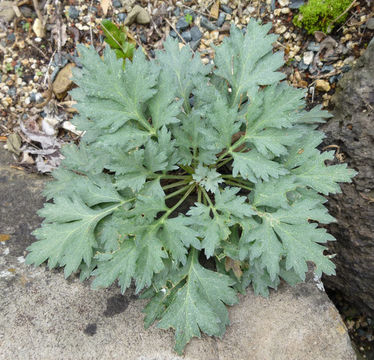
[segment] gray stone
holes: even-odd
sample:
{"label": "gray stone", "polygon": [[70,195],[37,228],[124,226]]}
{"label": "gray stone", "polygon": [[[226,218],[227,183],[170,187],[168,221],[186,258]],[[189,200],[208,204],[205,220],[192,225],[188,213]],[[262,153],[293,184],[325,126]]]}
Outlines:
{"label": "gray stone", "polygon": [[141,311],[147,301],[137,299],[129,290],[123,297],[116,286],[96,291],[90,290],[88,282],[80,283],[75,276],[65,281],[62,271],[24,265],[25,248],[34,240],[30,232],[41,223],[35,211],[42,206],[41,189],[47,178],[28,174],[8,166],[13,160],[11,154],[0,148],[0,180],[1,184],[0,201],[0,234],[10,234],[9,240],[0,242],[0,359],[76,359],[175,360],[216,360],[242,359],[261,360],[273,359],[278,360],[351,360],[355,359],[346,329],[337,311],[324,292],[319,291],[311,277],[307,283],[292,288],[283,284],[277,292],[271,292],[269,299],[256,296],[250,290],[246,296],[240,296],[239,304],[230,308],[231,325],[222,339],[204,336],[200,339],[193,339],[186,349],[184,358],[173,353],[174,339],[173,331],[158,330],[154,325],[145,331],[143,324],[144,315]]}
{"label": "gray stone", "polygon": [[191,32],[189,31],[185,31],[181,33],[181,37],[183,38],[185,42],[190,42],[192,39]]}
{"label": "gray stone", "polygon": [[72,19],[77,19],[79,16],[79,10],[74,6],[70,6],[68,12],[69,17]]}
{"label": "gray stone", "polygon": [[182,17],[177,21],[176,26],[176,30],[179,32],[183,31],[189,28],[189,24],[188,23],[185,19],[186,18]]}
{"label": "gray stone", "polygon": [[318,52],[320,48],[320,44],[319,44],[315,42],[310,42],[307,47],[307,51],[308,50],[315,52]]}
{"label": "gray stone", "polygon": [[173,30],[170,30],[169,35],[173,38],[177,38],[178,37],[177,33]]}
{"label": "gray stone", "polygon": [[331,100],[335,107],[333,111],[334,117],[327,122],[322,128],[328,134],[324,145],[339,144],[339,153],[343,155],[350,167],[358,171],[358,175],[353,180],[353,184],[342,184],[342,194],[331,196],[328,203],[331,214],[337,219],[337,223],[329,225],[329,231],[339,240],[328,245],[332,252],[338,255],[333,259],[337,266],[336,276],[324,279],[330,288],[338,290],[348,299],[356,304],[362,311],[369,311],[374,317],[374,201],[374,86],[374,42],[372,41],[363,55],[349,72],[345,73],[337,85],[336,92]]}
{"label": "gray stone", "polygon": [[305,0],[291,0],[289,6],[290,9],[298,9],[303,5],[305,4]]}
{"label": "gray stone", "polygon": [[216,23],[218,27],[221,27],[223,25],[226,18],[226,14],[224,12],[220,12],[218,19]]}
{"label": "gray stone", "polygon": [[222,4],[220,6],[221,10],[228,14],[232,14],[233,10],[233,9],[226,5]]}
{"label": "gray stone", "polygon": [[200,24],[200,25],[210,31],[216,30],[217,28],[213,23],[209,21],[206,17],[202,16],[201,15]]}
{"label": "gray stone", "polygon": [[367,20],[366,25],[367,29],[372,30],[374,30],[374,18],[371,18]]}
{"label": "gray stone", "polygon": [[119,13],[117,16],[120,22],[121,20],[121,22],[125,21],[125,20],[127,16],[127,14],[125,13]]}
{"label": "gray stone", "polygon": [[191,35],[193,41],[197,41],[201,39],[202,38],[202,34],[200,30],[197,26],[193,26],[195,27],[192,27],[190,31]]}
{"label": "gray stone", "polygon": [[197,41],[191,41],[189,44],[192,50],[195,51],[197,50],[200,44],[200,40],[195,40]]}
{"label": "gray stone", "polygon": [[2,19],[6,22],[8,22],[12,21],[15,16],[15,13],[13,7],[13,2],[11,1],[1,1],[0,4],[0,19]]}
{"label": "gray stone", "polygon": [[138,5],[135,5],[124,21],[124,26],[129,26],[135,22],[139,24],[148,24],[150,21],[150,16],[146,9],[145,9]]}
{"label": "gray stone", "polygon": [[122,3],[118,0],[112,0],[112,4],[114,8],[118,8],[122,7]]}

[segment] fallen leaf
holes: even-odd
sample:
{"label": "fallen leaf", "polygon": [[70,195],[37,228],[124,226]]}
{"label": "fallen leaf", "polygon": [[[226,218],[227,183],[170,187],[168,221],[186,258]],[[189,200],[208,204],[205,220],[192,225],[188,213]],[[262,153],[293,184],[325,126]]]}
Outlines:
{"label": "fallen leaf", "polygon": [[100,3],[100,5],[103,11],[104,16],[106,16],[107,13],[109,8],[112,4],[110,3],[113,1],[109,0],[101,0]]}
{"label": "fallen leaf", "polygon": [[212,6],[210,10],[210,16],[215,19],[218,19],[219,13],[220,1],[216,1]]}
{"label": "fallen leaf", "polygon": [[239,280],[243,273],[240,266],[241,264],[242,263],[238,260],[233,260],[232,258],[228,257],[226,257],[225,262],[225,269],[227,272],[231,270],[233,270],[234,274]]}
{"label": "fallen leaf", "polygon": [[21,138],[18,134],[14,133],[12,133],[7,137],[5,148],[9,151],[14,153],[18,156],[21,152],[20,148],[22,143]]}
{"label": "fallen leaf", "polygon": [[4,242],[9,240],[10,239],[10,235],[8,234],[0,234],[0,242]]}

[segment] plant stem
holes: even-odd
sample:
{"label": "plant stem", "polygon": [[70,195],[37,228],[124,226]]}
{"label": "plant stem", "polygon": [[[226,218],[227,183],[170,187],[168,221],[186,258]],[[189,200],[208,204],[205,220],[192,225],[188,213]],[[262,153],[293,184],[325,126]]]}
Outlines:
{"label": "plant stem", "polygon": [[166,190],[171,188],[180,186],[188,183],[188,180],[182,180],[171,184],[170,184],[163,186],[162,185],[164,191],[165,190]]}
{"label": "plant stem", "polygon": [[[168,209],[165,213],[159,220],[160,223],[163,223],[166,218],[175,210],[180,206],[193,190],[195,187],[195,185],[191,185],[187,191],[179,201],[172,207]],[[183,191],[185,189],[184,187]],[[181,188],[180,190],[182,190]]]}
{"label": "plant stem", "polygon": [[240,145],[246,141],[246,135],[244,135],[233,144],[217,159],[217,163],[223,159],[226,155],[233,153],[231,152],[240,146]]}
{"label": "plant stem", "polygon": [[209,205],[215,214],[215,210],[214,205],[211,200],[209,196],[204,188],[201,188],[202,191],[204,196],[207,201]]}
{"label": "plant stem", "polygon": [[226,183],[230,185],[237,186],[235,187],[240,187],[249,191],[252,191],[253,189],[244,185],[244,184],[237,183],[229,180],[224,180],[225,182]]}
{"label": "plant stem", "polygon": [[198,195],[197,202],[200,203],[201,203],[201,197],[202,193],[201,195],[201,190],[199,186],[198,188]]}
{"label": "plant stem", "polygon": [[165,196],[165,199],[168,199],[173,197],[181,193],[187,189],[190,185],[188,185],[180,189]]}
{"label": "plant stem", "polygon": [[186,172],[189,174],[193,174],[194,173],[194,169],[191,167],[187,165],[177,165],[181,168]]}
{"label": "plant stem", "polygon": [[146,177],[153,179],[183,179],[187,180],[188,179],[192,179],[191,175],[170,175],[156,174],[152,174]]}
{"label": "plant stem", "polygon": [[232,159],[231,155],[230,157],[223,161],[222,163],[218,164],[217,163],[216,169],[218,169],[223,166],[227,163],[231,161]]}

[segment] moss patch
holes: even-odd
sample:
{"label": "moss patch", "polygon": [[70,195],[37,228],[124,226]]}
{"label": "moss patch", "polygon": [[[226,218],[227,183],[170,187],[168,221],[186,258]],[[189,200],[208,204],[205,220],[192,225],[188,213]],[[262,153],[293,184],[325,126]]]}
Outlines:
{"label": "moss patch", "polygon": [[293,22],[296,26],[305,28],[309,34],[313,34],[316,31],[320,31],[327,32],[329,25],[332,30],[333,25],[341,23],[346,19],[347,15],[346,13],[333,24],[333,21],[348,8],[351,3],[351,0],[309,0],[307,4],[303,5],[300,9],[299,14],[294,17]]}

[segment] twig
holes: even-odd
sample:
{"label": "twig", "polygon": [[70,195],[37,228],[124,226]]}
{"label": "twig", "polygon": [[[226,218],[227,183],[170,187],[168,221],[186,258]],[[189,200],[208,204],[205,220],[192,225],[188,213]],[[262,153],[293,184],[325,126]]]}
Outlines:
{"label": "twig", "polygon": [[176,33],[177,35],[182,41],[186,46],[187,44],[183,38],[180,34],[176,29],[166,17],[165,20],[169,25]]}
{"label": "twig", "polygon": [[44,19],[39,9],[39,7],[38,0],[33,0],[33,5],[38,18],[39,18],[40,21],[44,28],[45,24]]}
{"label": "twig", "polygon": [[190,7],[184,4],[179,5],[185,8],[187,8],[194,12],[204,15],[208,17],[210,17],[210,14],[206,12],[204,12],[197,10],[193,9]]}
{"label": "twig", "polygon": [[50,101],[52,97],[53,91],[52,82],[51,84],[50,76],[48,79],[48,84],[47,97],[42,103],[38,104],[35,105],[36,108],[42,108],[46,105],[47,105],[49,101]]}

